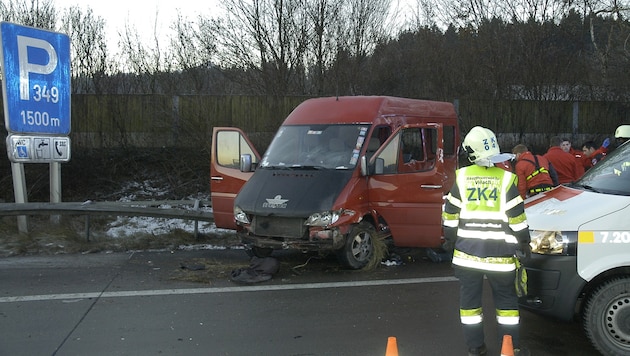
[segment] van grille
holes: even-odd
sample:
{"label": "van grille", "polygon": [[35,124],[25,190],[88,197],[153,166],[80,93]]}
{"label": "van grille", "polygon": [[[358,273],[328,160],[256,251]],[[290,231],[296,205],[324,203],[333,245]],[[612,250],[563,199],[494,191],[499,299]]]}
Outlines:
{"label": "van grille", "polygon": [[307,228],[304,224],[305,220],[301,218],[269,217],[260,216],[254,216],[252,225],[254,228],[253,234],[260,236],[296,238],[301,238],[306,235]]}

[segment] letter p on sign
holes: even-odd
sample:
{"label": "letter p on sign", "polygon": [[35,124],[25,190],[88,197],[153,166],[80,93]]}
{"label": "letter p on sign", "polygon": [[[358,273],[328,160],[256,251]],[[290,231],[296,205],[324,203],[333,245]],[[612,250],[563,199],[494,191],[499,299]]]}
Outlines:
{"label": "letter p on sign", "polygon": [[[20,86],[20,100],[29,100],[30,96],[29,73],[41,74],[45,75],[53,73],[57,66],[57,55],[55,50],[51,43],[41,39],[22,36],[18,35],[17,38]],[[35,63],[29,62],[28,47],[30,47],[36,50],[41,49],[47,53],[48,61],[44,64]]]}

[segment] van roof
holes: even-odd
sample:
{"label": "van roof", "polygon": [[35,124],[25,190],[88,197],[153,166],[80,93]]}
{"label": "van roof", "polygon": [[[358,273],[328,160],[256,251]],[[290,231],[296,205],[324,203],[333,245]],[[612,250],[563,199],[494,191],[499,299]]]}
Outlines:
{"label": "van roof", "polygon": [[375,118],[383,116],[416,116],[430,118],[453,119],[457,118],[454,107],[451,103],[444,102],[383,96],[343,96],[341,97],[331,97],[308,99],[296,107],[285,120],[283,124],[293,124],[334,123],[372,123]]}

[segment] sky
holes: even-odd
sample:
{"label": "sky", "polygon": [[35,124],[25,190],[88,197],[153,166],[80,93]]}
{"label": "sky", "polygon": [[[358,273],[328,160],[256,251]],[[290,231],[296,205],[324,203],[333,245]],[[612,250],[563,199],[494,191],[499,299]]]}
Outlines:
{"label": "sky", "polygon": [[158,36],[166,38],[170,31],[169,26],[176,18],[178,11],[184,16],[192,19],[200,14],[210,17],[217,13],[219,0],[210,0],[206,1],[192,0],[144,0],[140,1],[134,0],[53,0],[55,6],[60,12],[72,6],[77,6],[83,10],[91,8],[94,15],[102,17],[106,22],[106,30],[108,38],[108,45],[115,53],[118,48],[118,33],[123,32],[127,23],[132,27],[135,27],[141,37],[147,39],[152,38],[155,22],[160,25]]}

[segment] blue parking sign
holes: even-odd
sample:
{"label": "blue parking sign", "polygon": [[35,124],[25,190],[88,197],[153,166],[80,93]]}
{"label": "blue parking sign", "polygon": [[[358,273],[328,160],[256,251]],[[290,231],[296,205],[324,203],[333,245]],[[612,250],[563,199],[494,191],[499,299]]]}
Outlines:
{"label": "blue parking sign", "polygon": [[62,134],[67,136],[70,132],[71,97],[70,43],[68,35],[26,26],[3,22],[0,25],[0,36],[2,41],[0,46],[5,117],[5,126],[10,133]]}

